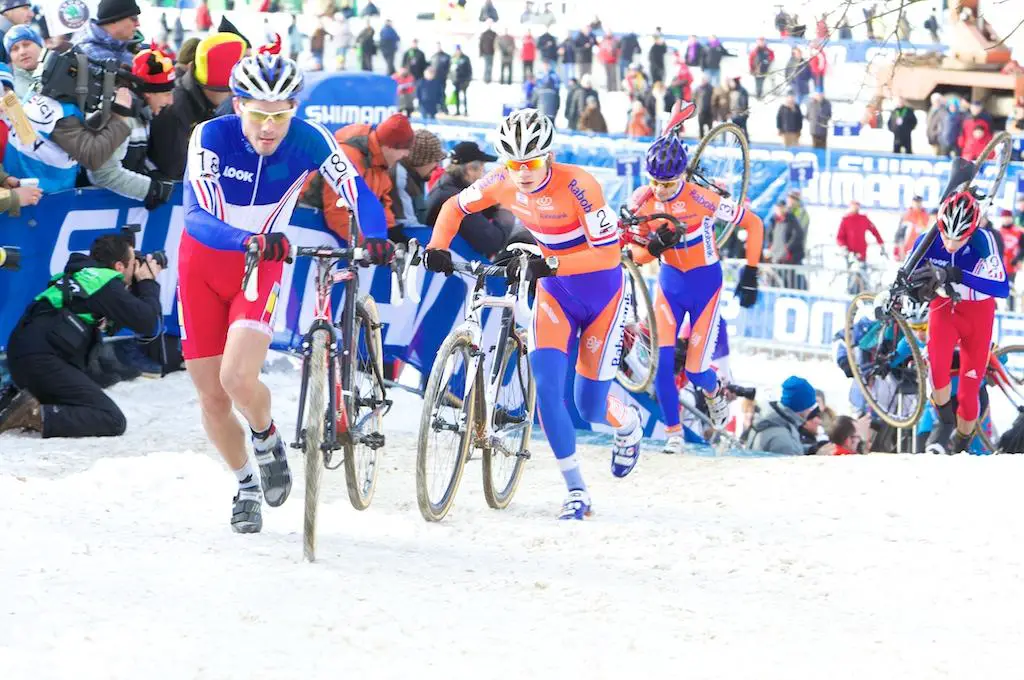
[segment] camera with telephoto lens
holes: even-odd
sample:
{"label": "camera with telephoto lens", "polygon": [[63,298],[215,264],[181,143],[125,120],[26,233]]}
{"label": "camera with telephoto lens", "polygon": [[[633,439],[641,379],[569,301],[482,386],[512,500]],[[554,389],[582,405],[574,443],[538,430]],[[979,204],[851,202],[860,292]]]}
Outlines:
{"label": "camera with telephoto lens", "polygon": [[0,270],[8,269],[14,271],[20,270],[20,249],[12,246],[0,246]]}
{"label": "camera with telephoto lens", "polygon": [[733,384],[728,384],[727,389],[738,397],[750,400],[756,400],[756,388],[752,387],[745,387]]}
{"label": "camera with telephoto lens", "polygon": [[[107,123],[112,112],[126,117],[139,117],[143,108],[143,102],[136,92],[141,81],[115,59],[95,60],[89,58],[78,46],[61,53],[50,52],[45,61],[40,79],[40,94],[57,100],[76,104],[86,116],[86,121],[92,129],[98,129]],[[126,109],[114,102],[114,92],[123,86],[133,92],[131,107]]]}
{"label": "camera with telephoto lens", "polygon": [[[152,257],[155,263],[162,268],[166,268],[168,263],[166,251],[162,250],[157,250],[150,253],[146,253],[136,252],[136,259],[145,261],[147,257]],[[133,248],[137,248],[135,235],[141,231],[141,225],[137,224],[128,224],[120,228],[121,236],[130,243]]]}

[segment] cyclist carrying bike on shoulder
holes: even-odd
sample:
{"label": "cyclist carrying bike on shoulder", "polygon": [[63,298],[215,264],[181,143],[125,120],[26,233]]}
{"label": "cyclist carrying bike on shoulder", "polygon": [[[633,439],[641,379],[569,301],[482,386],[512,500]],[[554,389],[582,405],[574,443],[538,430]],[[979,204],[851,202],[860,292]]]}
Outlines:
{"label": "cyclist carrying bike on shoulder", "polygon": [[[367,237],[364,245],[373,263],[384,264],[392,259],[395,249],[387,240],[383,209],[325,128],[295,117],[296,96],[303,84],[303,75],[293,60],[262,51],[241,59],[234,67],[230,78],[235,113],[203,122],[193,130],[189,146],[184,191],[185,224],[178,255],[179,284],[178,293],[182,346],[187,370],[198,392],[204,430],[238,479],[240,489],[234,499],[231,524],[236,533],[253,533],[262,530],[261,499],[273,506],[282,505],[290,493],[291,479],[283,441],[271,415],[271,394],[259,377],[270,343],[285,261],[292,251],[285,231],[304,181],[310,172],[317,171],[359,215]],[[240,288],[250,242],[259,247],[258,294],[255,301],[247,301]],[[232,411],[236,407],[248,423],[259,473],[258,478],[247,455],[244,430]]]}
{"label": "cyclist carrying bike on shoulder", "polygon": [[667,440],[663,450],[669,453],[680,453],[684,444],[679,417],[679,395],[675,385],[674,360],[677,331],[685,316],[690,318],[691,330],[685,367],[687,378],[704,393],[714,427],[723,428],[728,418],[728,398],[711,365],[720,329],[723,276],[715,230],[716,220],[734,224],[747,230],[746,261],[736,291],[741,306],[747,308],[755,305],[758,293],[757,270],[763,243],[763,224],[758,216],[709,189],[684,179],[689,157],[685,145],[677,136],[666,136],[655,141],[647,152],[646,169],[651,179],[649,186],[639,188],[630,199],[629,212],[636,216],[663,213],[675,216],[686,230],[680,235],[668,221],[642,223],[632,235],[631,255],[639,265],[660,258],[662,262],[654,308],[659,348],[655,390],[666,425]]}
{"label": "cyclist carrying bike on shoulder", "polygon": [[[591,501],[578,464],[574,423],[564,397],[568,371],[569,344],[579,335],[579,349],[574,387],[577,411],[588,422],[612,427],[615,432],[611,466],[614,476],[624,477],[636,466],[643,430],[638,411],[608,394],[622,351],[623,328],[631,300],[625,292],[616,214],[603,197],[601,186],[593,176],[578,167],[553,162],[554,128],[549,119],[532,108],[513,112],[499,125],[496,149],[503,164],[444,203],[423,258],[427,269],[448,275],[453,271],[449,247],[464,216],[498,205],[514,212],[534,236],[545,257],[557,256],[557,268],[551,269],[544,258],[528,261],[527,280],[539,280],[528,340],[531,366],[535,377],[539,417],[570,492],[560,512],[560,519],[583,519],[591,514]],[[519,272],[510,271],[509,280],[518,280]]]}

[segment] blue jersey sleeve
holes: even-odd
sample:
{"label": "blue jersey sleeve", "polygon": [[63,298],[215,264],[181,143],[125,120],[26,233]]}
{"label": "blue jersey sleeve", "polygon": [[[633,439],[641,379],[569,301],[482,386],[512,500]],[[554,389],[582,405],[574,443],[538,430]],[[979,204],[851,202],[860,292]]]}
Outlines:
{"label": "blue jersey sleeve", "polygon": [[214,130],[208,127],[208,123],[203,123],[196,127],[190,140],[184,185],[185,228],[189,234],[208,247],[220,250],[242,251],[251,233],[234,227],[225,222],[225,201],[219,178],[220,172],[220,158],[216,151]]}
{"label": "blue jersey sleeve", "polygon": [[318,170],[326,182],[356,214],[362,235],[367,238],[387,238],[387,222],[382,204],[368,187],[355,166],[339,148],[333,135],[319,124],[298,119],[293,121],[298,139],[309,156],[310,168]]}
{"label": "blue jersey sleeve", "polygon": [[1005,298],[1009,296],[1009,282],[999,248],[994,235],[984,229],[979,229],[967,244],[973,250],[963,262],[962,269],[962,284],[978,292],[992,297]]}

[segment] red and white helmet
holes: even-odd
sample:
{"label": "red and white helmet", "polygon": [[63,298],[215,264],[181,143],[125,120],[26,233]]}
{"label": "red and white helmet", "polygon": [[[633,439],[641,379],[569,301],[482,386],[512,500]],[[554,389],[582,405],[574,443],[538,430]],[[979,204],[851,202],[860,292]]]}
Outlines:
{"label": "red and white helmet", "polygon": [[959,191],[948,196],[942,203],[939,209],[937,218],[938,228],[941,234],[951,241],[957,241],[969,238],[980,224],[981,211],[977,199],[968,191]]}

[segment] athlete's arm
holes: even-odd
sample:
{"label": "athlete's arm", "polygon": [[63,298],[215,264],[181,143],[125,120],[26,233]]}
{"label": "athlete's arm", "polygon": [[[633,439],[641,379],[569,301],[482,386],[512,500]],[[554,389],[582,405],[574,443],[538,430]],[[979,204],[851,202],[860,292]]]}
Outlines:
{"label": "athlete's arm", "polygon": [[876,240],[879,245],[883,245],[883,241],[882,237],[876,227],[871,220],[867,221],[868,226],[868,230],[873,234]]}
{"label": "athlete's arm", "polygon": [[447,250],[458,231],[464,216],[480,212],[498,203],[498,189],[507,177],[504,168],[497,168],[446,201],[441,208],[433,228],[428,248]]}
{"label": "athlete's arm", "polygon": [[747,232],[745,251],[747,266],[756,267],[760,261],[764,242],[764,226],[761,218],[743,206],[739,206],[730,200],[723,199],[719,201],[715,214],[715,218],[735,225],[743,229]]}
{"label": "athlete's arm", "polygon": [[1009,282],[1001,259],[998,255],[992,254],[979,259],[971,271],[965,269],[961,271],[961,282],[968,287],[980,293],[999,298],[1005,298],[1009,296]]}
{"label": "athlete's arm", "polygon": [[246,242],[253,233],[231,226],[225,222],[225,203],[220,181],[220,157],[214,150],[215,144],[214,130],[210,129],[206,122],[194,128],[190,141],[184,177],[184,187],[185,227],[192,236],[211,249],[239,251],[245,250]]}
{"label": "athlete's arm", "polygon": [[360,232],[364,238],[386,238],[388,225],[383,206],[380,201],[369,188],[355,166],[338,147],[336,140],[327,130],[318,124],[299,119],[291,121],[293,125],[299,124],[306,127],[311,147],[311,161],[323,177],[325,182],[358,216]]}
{"label": "athlete's arm", "polygon": [[[640,210],[647,201],[653,199],[653,192],[649,186],[644,186],[639,188],[633,193],[628,202],[628,209],[630,213],[635,214]],[[636,243],[631,243],[627,246],[632,260],[641,265],[646,264],[656,259],[648,250],[646,247]],[[648,237],[651,230],[651,222],[645,222],[636,226],[635,228],[641,237]]]}

